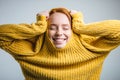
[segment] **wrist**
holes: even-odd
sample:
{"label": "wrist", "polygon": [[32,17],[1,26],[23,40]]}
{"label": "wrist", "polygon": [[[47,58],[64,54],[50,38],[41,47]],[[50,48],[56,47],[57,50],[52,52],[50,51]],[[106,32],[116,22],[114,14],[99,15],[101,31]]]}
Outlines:
{"label": "wrist", "polygon": [[38,16],[36,16],[37,21],[45,21],[46,20],[46,16],[42,15]]}
{"label": "wrist", "polygon": [[79,18],[83,19],[83,14],[81,12],[77,12],[77,13],[71,15],[73,19],[74,18]]}

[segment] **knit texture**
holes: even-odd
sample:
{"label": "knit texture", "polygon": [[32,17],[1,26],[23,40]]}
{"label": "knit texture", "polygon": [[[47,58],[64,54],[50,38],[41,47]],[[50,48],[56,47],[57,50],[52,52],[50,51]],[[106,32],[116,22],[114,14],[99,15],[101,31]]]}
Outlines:
{"label": "knit texture", "polygon": [[83,17],[81,13],[77,13],[73,15],[72,16],[72,28],[73,30],[72,37],[65,47],[60,49],[57,49],[50,40],[48,36],[47,29],[47,20],[46,22],[45,16],[38,16],[37,18],[37,22],[32,24],[8,24],[0,25],[0,47],[5,50],[13,56],[20,65],[26,80],[100,80],[100,75],[102,67],[102,65],[109,52],[120,45],[120,21],[118,20],[107,20],[88,24],[84,24],[83,19]]}

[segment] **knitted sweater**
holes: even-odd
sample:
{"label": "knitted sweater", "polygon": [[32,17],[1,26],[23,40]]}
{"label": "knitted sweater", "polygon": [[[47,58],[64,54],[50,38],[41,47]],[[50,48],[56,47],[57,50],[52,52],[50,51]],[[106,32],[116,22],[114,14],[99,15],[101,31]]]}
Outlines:
{"label": "knitted sweater", "polygon": [[36,23],[28,24],[6,24],[0,25],[0,47],[12,55],[15,59],[20,65],[26,80],[99,80],[102,67],[102,65],[109,52],[120,45],[120,20],[108,20],[86,24],[83,23],[83,19],[81,13],[77,13],[72,16],[72,31],[73,29],[72,37],[65,47],[60,49],[57,49],[50,40],[47,33],[47,22],[45,18],[45,16],[41,16],[37,17],[37,21]]}

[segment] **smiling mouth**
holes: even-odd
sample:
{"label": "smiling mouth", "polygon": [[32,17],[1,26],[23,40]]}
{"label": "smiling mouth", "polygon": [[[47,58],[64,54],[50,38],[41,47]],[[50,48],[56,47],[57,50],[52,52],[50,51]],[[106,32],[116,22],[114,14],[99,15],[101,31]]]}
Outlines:
{"label": "smiling mouth", "polygon": [[67,38],[53,38],[53,42],[56,44],[61,44],[67,41]]}

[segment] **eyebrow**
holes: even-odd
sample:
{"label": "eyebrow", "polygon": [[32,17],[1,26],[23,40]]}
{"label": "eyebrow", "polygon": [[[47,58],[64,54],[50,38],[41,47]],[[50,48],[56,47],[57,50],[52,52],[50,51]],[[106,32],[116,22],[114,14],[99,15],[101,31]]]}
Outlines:
{"label": "eyebrow", "polygon": [[[68,24],[62,24],[62,26],[71,26]],[[49,25],[57,26],[57,24],[51,24]]]}
{"label": "eyebrow", "polygon": [[68,24],[62,24],[62,26],[71,26]]}
{"label": "eyebrow", "polygon": [[49,25],[58,26],[55,24],[51,24]]}

